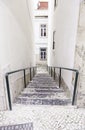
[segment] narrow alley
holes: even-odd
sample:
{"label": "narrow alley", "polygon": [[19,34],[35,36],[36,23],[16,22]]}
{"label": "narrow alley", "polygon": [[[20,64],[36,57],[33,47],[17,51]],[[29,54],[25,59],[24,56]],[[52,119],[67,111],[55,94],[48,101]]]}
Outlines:
{"label": "narrow alley", "polygon": [[0,130],[85,130],[85,0],[0,0]]}

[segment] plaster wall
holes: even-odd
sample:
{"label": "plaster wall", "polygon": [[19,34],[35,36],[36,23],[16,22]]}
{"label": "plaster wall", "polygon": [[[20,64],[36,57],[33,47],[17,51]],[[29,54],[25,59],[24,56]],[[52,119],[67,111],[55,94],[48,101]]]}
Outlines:
{"label": "plaster wall", "polygon": [[[50,6],[49,9],[52,5],[52,9],[50,9],[49,13],[49,17],[50,21],[49,23],[49,27],[51,26],[50,30],[48,30],[49,32],[49,37],[48,44],[49,42],[48,56],[49,54],[48,61],[48,65],[57,66],[72,68],[74,68],[74,63],[75,47],[76,41],[77,27],[78,23],[79,7],[79,0],[62,0],[58,1],[56,8],[54,8],[54,4],[51,0],[50,2]],[[73,91],[73,87],[71,83],[72,79],[72,73],[66,71],[62,71],[62,75],[68,87],[71,92]],[[53,31],[56,31],[55,36],[55,48],[53,51]],[[50,51],[50,55],[49,53]]]}
{"label": "plaster wall", "polygon": [[41,46],[45,43],[47,46],[48,38],[48,30],[47,33],[47,37],[41,37],[40,34],[41,34],[40,31],[41,33],[40,28],[41,24],[46,24],[47,26],[47,30],[48,28],[48,19],[40,18],[35,18],[34,23],[34,28],[35,40],[35,44],[40,44]]}
{"label": "plaster wall", "polygon": [[[6,86],[4,77],[6,72],[22,68],[28,67],[34,65],[35,65],[34,60],[34,55],[33,46],[34,46],[32,34],[33,32],[32,17],[30,17],[29,7],[30,1],[28,1],[28,5],[27,6],[27,1],[19,0],[12,1],[10,0],[1,0],[0,3],[0,91],[1,89],[2,93],[0,93],[0,109],[7,109],[8,105],[7,103],[7,99]],[[23,79],[23,74],[16,74],[13,79],[15,81],[12,85],[11,88],[12,88],[11,90],[14,96],[12,97],[15,97],[17,91],[18,91],[18,94],[24,86],[23,85],[23,80],[21,83],[16,81],[18,81],[18,79],[24,80]],[[16,92],[15,93],[15,88],[16,88]],[[16,85],[17,87],[15,87],[15,83]]]}
{"label": "plaster wall", "polygon": [[[48,19],[42,18],[35,18],[34,23],[34,30],[35,44],[35,49],[36,59],[36,63],[39,64],[43,64],[44,63],[45,65],[46,61],[40,61],[40,48],[44,48],[42,47],[47,48],[48,44]],[[41,24],[46,24],[47,26],[47,37],[41,37],[40,35],[41,31],[40,33],[40,28]]]}
{"label": "plaster wall", "polygon": [[78,106],[85,107],[85,3],[83,0],[80,5],[80,10],[79,21],[78,25],[77,40],[76,46],[75,57],[75,66],[78,70],[79,68],[79,78],[78,89],[77,104]]}

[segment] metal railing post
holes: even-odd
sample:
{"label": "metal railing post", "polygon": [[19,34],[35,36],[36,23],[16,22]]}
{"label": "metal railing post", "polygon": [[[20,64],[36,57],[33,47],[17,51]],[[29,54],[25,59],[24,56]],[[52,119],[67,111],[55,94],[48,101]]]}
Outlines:
{"label": "metal railing post", "polygon": [[51,74],[51,66],[50,68],[50,76]]}
{"label": "metal railing post", "polygon": [[37,69],[38,67],[36,65],[35,72],[36,73],[37,73]]}
{"label": "metal railing post", "polygon": [[61,85],[61,67],[60,69],[59,80],[59,89]]}
{"label": "metal railing post", "polygon": [[49,68],[49,75],[50,73],[50,66]]}
{"label": "metal railing post", "polygon": [[33,66],[33,78],[35,74],[34,68]]}
{"label": "metal railing post", "polygon": [[33,77],[33,67],[32,70],[32,77],[31,80]]}
{"label": "metal railing post", "polygon": [[31,70],[31,66],[30,69],[30,82],[32,79]]}
{"label": "metal railing post", "polygon": [[55,79],[55,66],[54,68],[54,81]]}
{"label": "metal railing post", "polygon": [[73,94],[72,105],[76,104],[75,103],[76,93],[77,88],[77,84],[79,72],[77,70],[76,74],[75,81]]}
{"label": "metal railing post", "polygon": [[23,70],[24,72],[24,85],[26,89],[26,80],[25,69]]}
{"label": "metal railing post", "polygon": [[8,99],[9,109],[12,110],[12,106],[11,99],[10,89],[9,84],[9,78],[7,74],[5,78],[6,78],[7,91],[8,97]]}
{"label": "metal railing post", "polygon": [[47,72],[48,70],[48,64],[47,66]]}
{"label": "metal railing post", "polygon": [[52,66],[51,68],[51,78],[52,76]]}

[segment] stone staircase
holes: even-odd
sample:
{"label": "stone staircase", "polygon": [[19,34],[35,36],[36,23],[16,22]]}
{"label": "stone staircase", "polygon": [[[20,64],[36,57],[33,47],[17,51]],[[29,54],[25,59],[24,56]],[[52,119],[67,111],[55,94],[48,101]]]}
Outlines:
{"label": "stone staircase", "polygon": [[4,118],[0,119],[0,130],[85,130],[85,109],[78,109],[74,106],[71,106],[71,102],[70,98],[67,97],[65,92],[62,87],[60,88],[58,87],[52,77],[50,77],[48,73],[38,73],[24,90],[15,100],[15,103],[12,104],[12,111],[9,111],[3,112],[3,117]]}
{"label": "stone staircase", "polygon": [[67,98],[63,89],[58,87],[56,84],[56,83],[53,79],[48,73],[38,73],[24,90],[19,96],[19,97],[15,99],[14,103],[18,104],[31,105],[71,105],[71,100],[68,98]]}

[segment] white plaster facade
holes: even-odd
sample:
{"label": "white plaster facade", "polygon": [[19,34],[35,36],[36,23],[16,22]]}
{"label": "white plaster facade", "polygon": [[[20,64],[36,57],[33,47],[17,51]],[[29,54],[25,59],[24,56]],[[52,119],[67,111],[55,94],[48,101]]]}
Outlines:
{"label": "white plaster facade", "polygon": [[78,25],[77,40],[76,46],[75,57],[75,64],[74,66],[78,69],[80,74],[79,77],[78,92],[77,100],[78,98],[77,102],[78,106],[85,107],[85,1],[83,0],[82,0],[80,5],[80,9],[79,18]]}
{"label": "white plaster facade", "polygon": [[[56,6],[55,8],[54,6],[54,2],[51,0],[49,2],[49,21],[48,30],[49,34],[48,43],[48,65],[55,66],[59,66],[63,67],[74,68],[74,64],[75,48],[76,42],[77,28],[78,24],[79,8],[80,1],[78,0],[61,0],[57,1]],[[73,92],[72,77],[72,73],[67,71],[62,71],[62,76],[65,82],[69,88],[69,89],[71,93]],[[55,39],[54,37],[55,45],[55,49],[53,49],[53,31],[55,31]]]}
{"label": "white plaster facade", "polygon": [[[34,31],[35,45],[35,50],[36,60],[36,64],[47,64],[47,58],[46,56],[46,60],[41,60],[40,55],[40,49],[42,48],[46,48],[47,51],[48,43],[48,10],[38,10],[37,7],[38,2],[39,2],[41,1],[37,0],[32,2],[34,2]],[[40,26],[43,24],[45,24],[47,27],[47,36],[45,37],[41,37],[40,33],[41,34]],[[47,2],[49,1],[46,0],[40,0],[44,2],[44,1]]]}
{"label": "white plaster facade", "polygon": [[[24,0],[26,1],[20,0],[13,0],[15,1],[7,0],[0,0],[0,110],[2,110],[7,109],[8,105],[7,104],[7,92],[5,82],[5,78],[4,80],[5,74],[6,72],[18,69],[24,68],[35,65],[34,58],[34,52],[33,31],[33,24],[32,19],[33,15],[31,5],[31,0]],[[11,88],[11,92],[12,100],[13,100],[15,96],[19,93],[24,86],[23,83],[23,73],[18,73],[20,74],[13,75],[10,88]],[[21,83],[19,82],[21,79]]]}

